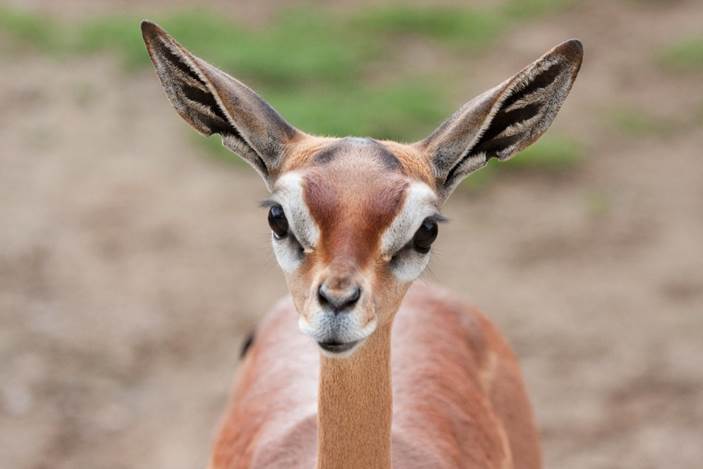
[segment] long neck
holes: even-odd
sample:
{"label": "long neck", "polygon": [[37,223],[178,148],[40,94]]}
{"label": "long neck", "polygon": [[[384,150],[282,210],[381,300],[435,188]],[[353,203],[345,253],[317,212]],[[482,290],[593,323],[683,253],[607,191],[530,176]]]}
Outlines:
{"label": "long neck", "polygon": [[321,355],[321,363],[318,402],[318,428],[317,469],[391,469],[391,424],[392,400],[390,370],[390,336],[391,328],[390,323],[376,331],[350,358],[329,358]]}

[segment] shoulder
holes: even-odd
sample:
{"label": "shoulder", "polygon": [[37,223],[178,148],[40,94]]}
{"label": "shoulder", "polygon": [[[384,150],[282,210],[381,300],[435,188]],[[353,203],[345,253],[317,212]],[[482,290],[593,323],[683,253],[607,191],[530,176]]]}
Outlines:
{"label": "shoulder", "polygon": [[[243,468],[262,461],[265,467],[292,467],[290,461],[307,460],[310,456],[310,445],[314,443],[315,399],[319,369],[317,348],[297,329],[297,314],[290,297],[284,297],[262,318],[252,334],[253,338],[238,368],[228,410],[222,423],[213,451],[212,467]],[[266,453],[270,448],[298,448],[290,453]]]}
{"label": "shoulder", "polygon": [[409,334],[425,342],[430,342],[438,346],[444,343],[466,346],[477,361],[482,362],[487,351],[496,352],[502,355],[512,356],[509,346],[501,334],[489,318],[476,307],[467,302],[451,291],[427,282],[417,282],[410,287],[396,319],[395,326],[400,335]]}

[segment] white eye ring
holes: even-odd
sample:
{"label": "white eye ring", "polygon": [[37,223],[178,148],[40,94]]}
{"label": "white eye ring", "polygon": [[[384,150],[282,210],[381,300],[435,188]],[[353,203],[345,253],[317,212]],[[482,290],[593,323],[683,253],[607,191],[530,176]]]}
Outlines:
{"label": "white eye ring", "polygon": [[303,180],[301,174],[296,171],[284,174],[276,183],[272,196],[265,204],[277,204],[282,207],[288,222],[289,231],[294,235],[297,241],[303,248],[304,252],[309,253],[313,251],[319,237],[319,230],[308,208],[304,199],[303,188]]}
{"label": "white eye ring", "polygon": [[411,183],[406,191],[406,196],[401,210],[391,224],[385,231],[382,237],[382,249],[385,254],[392,255],[404,248],[412,239],[421,225],[428,217],[437,216],[438,212],[437,203],[437,196],[431,188],[422,182],[416,181]]}
{"label": "white eye ring", "polygon": [[277,238],[272,232],[272,248],[277,261],[283,271],[289,273],[294,271],[302,264],[304,250],[291,234],[283,238]]}
{"label": "white eye ring", "polygon": [[390,261],[390,269],[398,280],[402,282],[410,282],[417,279],[422,273],[428,265],[431,256],[429,251],[426,253],[421,253],[409,246],[402,249],[393,256]]}

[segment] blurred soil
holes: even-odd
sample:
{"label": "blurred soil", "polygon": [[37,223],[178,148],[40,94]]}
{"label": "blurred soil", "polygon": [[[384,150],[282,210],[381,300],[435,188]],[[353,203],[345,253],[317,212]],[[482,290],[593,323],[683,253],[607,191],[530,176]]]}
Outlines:
{"label": "blurred soil", "polygon": [[[266,191],[253,172],[199,155],[186,128],[169,106],[151,70],[126,74],[110,56],[59,60],[29,55],[0,58],[0,425],[0,466],[4,468],[203,468],[215,428],[223,410],[243,337],[286,288],[269,249],[265,213],[256,206]],[[466,93],[455,104],[500,81],[566,37],[581,37],[587,51],[583,70],[555,126],[588,142],[588,159],[579,169],[555,175],[504,174],[483,191],[459,191],[445,208],[451,222],[443,228],[427,280],[447,285],[488,313],[510,339],[520,357],[543,435],[547,467],[576,469],[623,468],[698,468],[703,457],[703,186],[703,126],[700,119],[703,98],[700,75],[673,74],[657,67],[649,54],[673,38],[701,31],[703,7],[695,1],[592,2],[559,17],[515,28],[488,53],[466,65]],[[619,104],[634,104],[676,124],[671,132],[631,137],[608,124],[608,110]],[[60,7],[64,15],[78,14],[82,1]],[[113,2],[109,8],[121,8],[131,2]],[[57,10],[56,2],[46,2],[44,8]]]}

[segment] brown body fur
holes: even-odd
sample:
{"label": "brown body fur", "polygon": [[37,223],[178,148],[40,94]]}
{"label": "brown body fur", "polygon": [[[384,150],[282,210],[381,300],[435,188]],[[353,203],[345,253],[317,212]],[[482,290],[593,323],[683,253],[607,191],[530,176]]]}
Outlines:
{"label": "brown body fur", "polygon": [[[394,321],[391,344],[393,397],[392,446],[393,467],[401,469],[428,468],[539,468],[541,459],[537,433],[517,362],[508,346],[489,321],[479,312],[462,304],[443,290],[418,282],[410,288]],[[289,299],[285,299],[270,312],[257,329],[255,341],[238,371],[232,399],[214,448],[211,469],[278,468],[313,468],[315,464],[317,433],[317,392],[320,362],[319,353],[311,339],[294,332],[297,313]]]}

